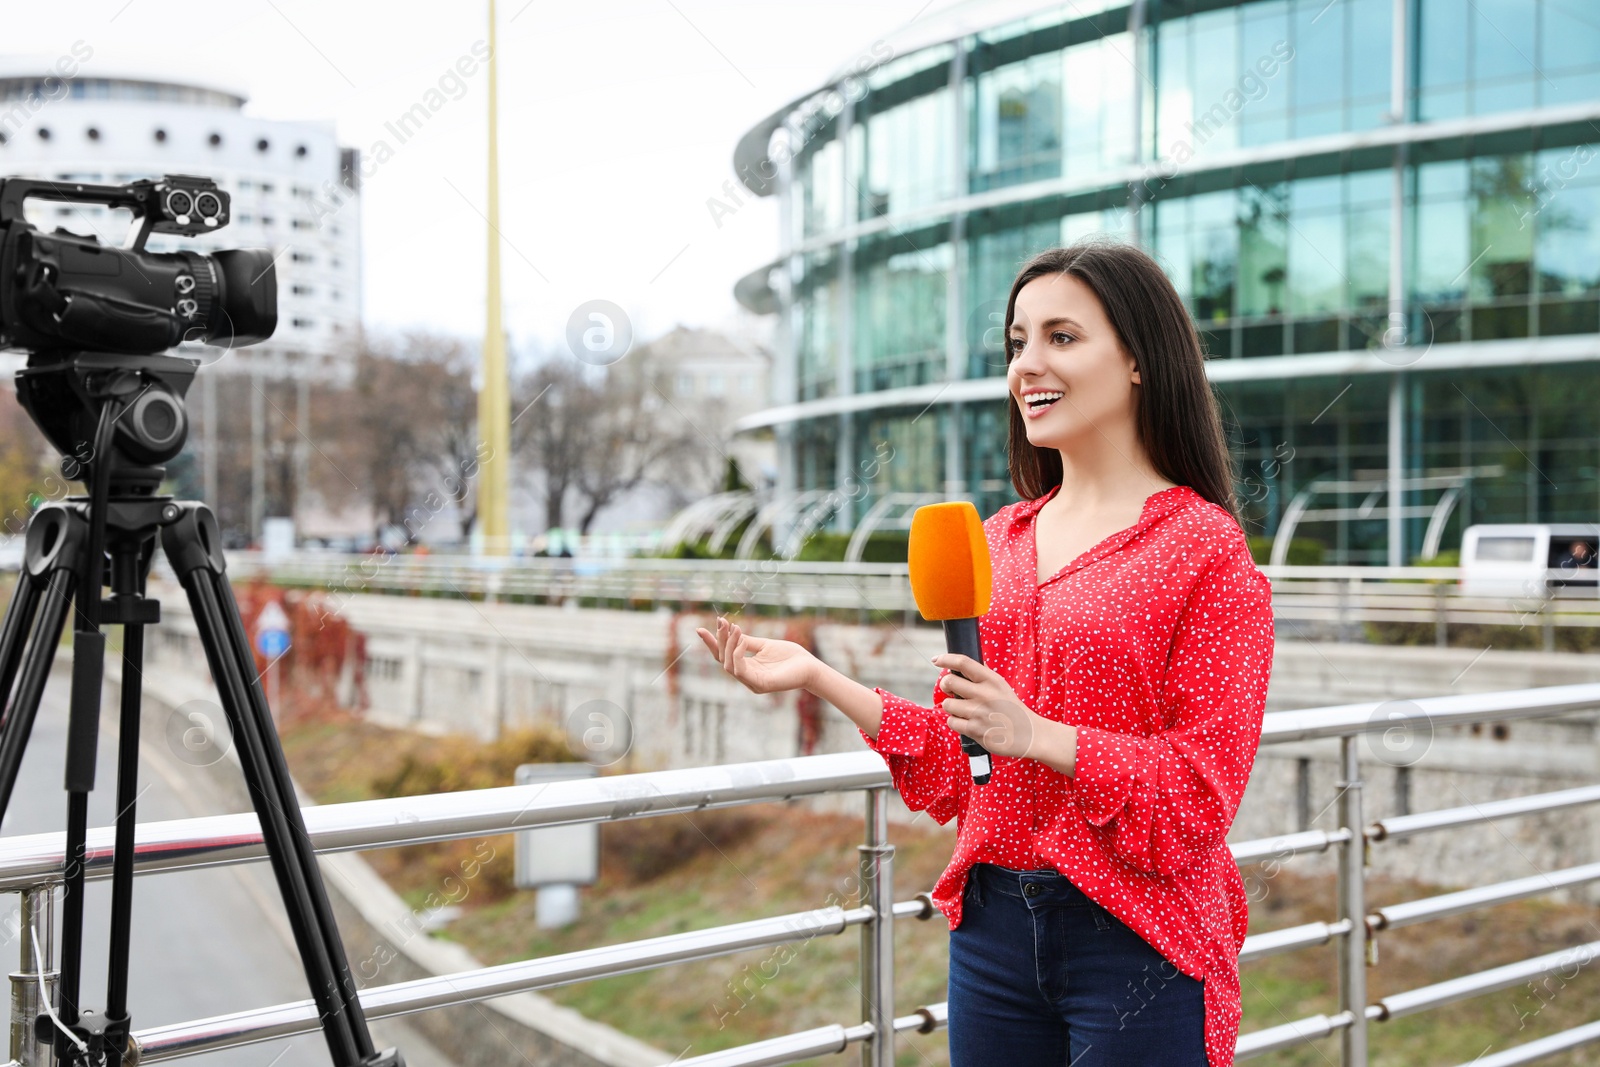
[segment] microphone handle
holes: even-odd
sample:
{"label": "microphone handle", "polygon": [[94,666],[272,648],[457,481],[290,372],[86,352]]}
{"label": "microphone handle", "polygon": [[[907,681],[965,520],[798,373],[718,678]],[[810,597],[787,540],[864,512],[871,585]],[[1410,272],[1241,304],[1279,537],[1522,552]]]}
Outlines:
{"label": "microphone handle", "polygon": [[[948,652],[967,656],[981,663],[982,655],[978,623],[977,618],[945,619],[943,625]],[[976,738],[961,735],[961,747],[968,757],[974,784],[983,785],[989,782],[992,769],[991,755]]]}

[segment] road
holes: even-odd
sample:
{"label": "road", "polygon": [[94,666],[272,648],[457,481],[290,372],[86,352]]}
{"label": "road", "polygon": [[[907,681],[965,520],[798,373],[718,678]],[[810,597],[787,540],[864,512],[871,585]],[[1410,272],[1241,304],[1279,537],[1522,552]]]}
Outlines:
{"label": "road", "polygon": [[[302,999],[309,995],[275,882],[265,862],[233,867],[163,874],[136,879],[129,988],[130,1012],[136,1029]],[[66,794],[62,788],[68,678],[59,670],[48,686],[0,833],[11,835],[64,830]],[[142,744],[138,817],[141,822],[184,818],[232,811],[209,795],[202,772],[172,757],[159,736]],[[327,1050],[319,1033],[223,1051],[180,1061],[210,1067],[263,1067],[329,1063]],[[83,1002],[87,1008],[104,1009],[110,890],[109,881],[91,882],[86,900]],[[109,825],[115,818],[116,740],[113,720],[103,714],[96,783],[90,806],[90,826]],[[397,1019],[372,1024],[377,1047],[400,1046],[410,1067],[451,1067],[450,1063]],[[15,937],[0,932],[0,968],[15,969],[20,945]],[[16,930],[17,896],[0,895],[0,931]]]}

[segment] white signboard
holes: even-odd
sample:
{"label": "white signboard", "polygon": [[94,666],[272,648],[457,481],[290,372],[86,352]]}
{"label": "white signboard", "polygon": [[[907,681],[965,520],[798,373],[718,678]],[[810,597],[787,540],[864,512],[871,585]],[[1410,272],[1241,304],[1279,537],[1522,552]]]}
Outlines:
{"label": "white signboard", "polygon": [[[515,884],[519,889],[557,885],[593,885],[598,879],[599,849],[599,823],[584,823],[518,831],[515,835]],[[576,761],[547,764],[527,764],[517,767],[515,778],[517,786],[596,777],[599,769],[589,763]]]}

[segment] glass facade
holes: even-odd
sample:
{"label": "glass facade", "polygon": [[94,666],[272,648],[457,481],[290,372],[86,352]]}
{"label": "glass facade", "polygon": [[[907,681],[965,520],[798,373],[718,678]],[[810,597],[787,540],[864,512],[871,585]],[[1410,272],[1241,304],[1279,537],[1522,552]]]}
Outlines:
{"label": "glass facade", "polygon": [[856,261],[854,331],[854,392],[862,393],[927,383],[945,378],[945,313],[947,280],[953,247],[947,242],[922,249],[904,237],[870,245],[863,243]]}
{"label": "glass facade", "polygon": [[[1595,522],[1600,510],[1600,442],[1594,414],[1600,407],[1600,375],[1593,364],[1573,363],[1406,376],[1403,392],[1409,475],[1479,471],[1479,476],[1465,480],[1442,543],[1448,547],[1459,546],[1459,530],[1476,522]],[[1356,480],[1384,469],[1387,461],[1389,382],[1375,375],[1345,379],[1314,377],[1231,386],[1223,391],[1240,467],[1239,491],[1253,529],[1273,531],[1290,501],[1314,482],[1327,479]],[[1382,565],[1387,559],[1384,519],[1304,524],[1304,536],[1322,542],[1330,562]],[[1403,558],[1410,560],[1421,554],[1427,522],[1406,523]]]}
{"label": "glass facade", "polygon": [[[1596,521],[1600,512],[1600,200],[1600,16],[1571,0],[1408,0],[1398,38],[1393,0],[1166,0],[1158,5],[1073,2],[898,56],[786,123],[785,298],[772,300],[785,322],[800,413],[785,436],[791,486],[822,489],[885,441],[897,456],[839,522],[848,526],[883,492],[963,486],[985,514],[1015,498],[1005,464],[1006,401],[940,400],[949,380],[1004,378],[1000,329],[1008,287],[1020,264],[1039,250],[1097,233],[1140,243],[1164,265],[1198,325],[1239,462],[1238,487],[1254,534],[1274,536],[1291,500],[1313,493],[1315,506],[1386,504],[1385,476],[1395,463],[1413,483],[1398,502],[1424,513],[1448,483],[1459,491],[1441,543],[1447,551],[1474,521]],[[1423,552],[1429,517],[1408,514],[1396,546],[1379,516],[1305,523],[1296,531],[1329,563],[1409,562]],[[1354,483],[1366,495],[1340,501],[1328,482]]]}
{"label": "glass facade", "polygon": [[1210,354],[1217,356],[1262,356],[1368,348],[1380,339],[1386,322],[1389,282],[1389,224],[1391,172],[1386,170],[1269,182],[1151,203],[1151,248],[1191,307]]}
{"label": "glass facade", "polygon": [[1600,96],[1600,22],[1592,5],[1571,0],[1477,0],[1464,6],[1452,0],[1424,0],[1418,12],[1418,76],[1414,94],[1418,118],[1428,120],[1587,102]]}

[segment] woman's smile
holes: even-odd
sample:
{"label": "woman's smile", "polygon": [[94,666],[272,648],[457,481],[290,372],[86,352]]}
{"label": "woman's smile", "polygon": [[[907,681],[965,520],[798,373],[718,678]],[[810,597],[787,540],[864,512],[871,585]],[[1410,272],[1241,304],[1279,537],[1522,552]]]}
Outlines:
{"label": "woman's smile", "polygon": [[1022,408],[1024,416],[1029,419],[1039,418],[1064,397],[1064,393],[1058,390],[1046,390],[1034,389],[1023,393],[1022,400]]}

